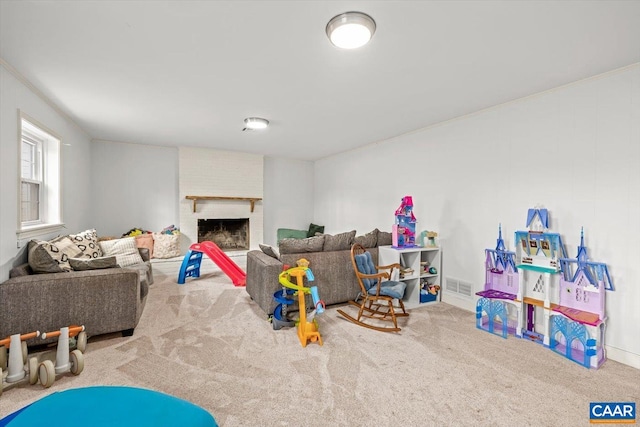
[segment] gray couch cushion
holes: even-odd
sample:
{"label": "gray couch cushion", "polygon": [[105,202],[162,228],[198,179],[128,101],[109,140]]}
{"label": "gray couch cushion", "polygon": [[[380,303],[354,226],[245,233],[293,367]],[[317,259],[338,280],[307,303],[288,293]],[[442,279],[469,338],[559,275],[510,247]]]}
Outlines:
{"label": "gray couch cushion", "polygon": [[357,231],[353,230],[349,232],[340,233],[335,235],[331,235],[325,234],[324,237],[325,238],[323,251],[325,252],[332,251],[349,250],[354,242],[356,232]]}
{"label": "gray couch cushion", "polygon": [[279,254],[277,249],[269,245],[263,244],[259,244],[259,246],[263,253],[276,259],[279,259]]}
{"label": "gray couch cushion", "polygon": [[377,246],[387,246],[392,244],[392,234],[389,232],[379,231],[378,234]]}
{"label": "gray couch cushion", "polygon": [[118,267],[117,261],[115,256],[107,256],[109,257],[87,258],[70,258],[69,262],[73,270],[80,271],[100,269],[109,268],[113,268]]}
{"label": "gray couch cushion", "polygon": [[33,240],[29,243],[28,252],[28,261],[34,273],[54,273],[66,271],[71,271],[72,269],[69,263],[69,258],[79,256],[82,252],[73,242],[70,238],[63,236],[49,242],[37,240]]}
{"label": "gray couch cushion", "polygon": [[28,263],[23,263],[11,269],[9,277],[11,278],[15,277],[28,276],[34,273]]}
{"label": "gray couch cushion", "polygon": [[362,236],[355,237],[354,243],[362,245],[365,248],[373,248],[377,246],[378,234],[379,229],[375,228],[375,229],[368,233]]}
{"label": "gray couch cushion", "polygon": [[[258,250],[252,250],[247,253],[247,268],[246,291],[261,309],[267,314],[272,314],[278,303],[274,299],[274,293],[282,288],[278,280],[278,275],[283,271],[284,265],[294,266],[300,257],[309,260],[315,280],[307,284],[317,287],[320,298],[328,305],[342,303],[355,299],[360,292],[360,287],[353,269],[350,256],[350,250],[325,252],[316,252],[300,254],[281,254],[281,261],[277,260]],[[375,265],[378,258],[378,248],[371,248],[370,251]]]}
{"label": "gray couch cushion", "polygon": [[301,239],[285,238],[280,241],[279,248],[280,254],[306,253],[309,252],[318,252],[322,251],[325,239],[325,234],[324,235],[318,236]]}

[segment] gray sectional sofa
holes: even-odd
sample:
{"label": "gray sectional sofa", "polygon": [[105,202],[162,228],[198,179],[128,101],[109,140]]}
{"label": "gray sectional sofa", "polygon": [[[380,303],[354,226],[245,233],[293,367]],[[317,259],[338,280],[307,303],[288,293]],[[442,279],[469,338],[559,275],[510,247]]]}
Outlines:
{"label": "gray sectional sofa", "polygon": [[315,280],[307,285],[318,287],[319,297],[328,305],[342,303],[355,299],[361,291],[353,270],[350,257],[350,249],[353,243],[359,243],[369,249],[377,263],[378,245],[391,245],[391,233],[380,232],[376,229],[365,235],[356,237],[355,231],[331,235],[323,235],[301,239],[281,239],[278,249],[280,253],[267,246],[261,245],[262,250],[250,250],[247,255],[247,268],[246,291],[250,296],[267,315],[272,315],[277,304],[274,300],[274,293],[282,288],[278,280],[278,276],[286,265],[293,267],[300,258],[304,258],[310,262],[309,268],[312,270]]}
{"label": "gray sectional sofa", "polygon": [[[132,335],[142,314],[153,277],[148,248],[137,248],[143,262],[125,267],[104,268],[81,271],[69,271],[39,274],[35,274],[28,263],[17,266],[11,270],[9,279],[0,284],[0,339],[16,333],[22,334],[38,330],[42,332],[58,330],[62,327],[72,325],[84,325],[87,336],[91,336],[121,331],[125,336]],[[56,339],[42,340],[38,338],[27,342],[31,345],[47,343]]]}

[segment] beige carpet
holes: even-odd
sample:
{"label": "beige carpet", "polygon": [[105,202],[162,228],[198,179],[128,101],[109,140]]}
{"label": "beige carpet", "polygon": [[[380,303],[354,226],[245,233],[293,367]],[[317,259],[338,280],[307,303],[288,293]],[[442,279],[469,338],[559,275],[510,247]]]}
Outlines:
{"label": "beige carpet", "polygon": [[[588,370],[538,345],[511,337],[506,340],[476,329],[473,314],[445,304],[430,305],[414,309],[408,319],[402,321],[402,333],[386,334],[359,327],[338,316],[334,307],[318,318],[324,346],[312,342],[303,349],[293,328],[274,331],[263,312],[253,303],[244,289],[234,287],[224,274],[211,265],[200,279],[188,279],[185,285],[176,285],[178,263],[154,264],[156,283],[152,286],[144,313],[133,337],[114,336],[90,338],[85,357],[85,370],[78,376],[62,374],[49,390],[39,386],[19,385],[6,390],[0,399],[0,416],[4,416],[52,392],[90,385],[128,385],[153,389],[188,400],[209,410],[221,426],[325,426],[329,425],[426,426],[577,426],[589,424],[588,408],[591,401],[640,401],[640,371],[609,360],[598,370]],[[72,411],[74,422],[81,422],[82,401]]]}

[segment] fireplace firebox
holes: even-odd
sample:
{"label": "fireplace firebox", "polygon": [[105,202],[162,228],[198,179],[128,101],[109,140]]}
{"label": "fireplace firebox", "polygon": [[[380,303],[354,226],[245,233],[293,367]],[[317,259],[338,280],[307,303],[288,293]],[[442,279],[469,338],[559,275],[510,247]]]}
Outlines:
{"label": "fireplace firebox", "polygon": [[223,251],[248,250],[250,246],[249,225],[249,218],[239,218],[237,219],[198,219],[198,242],[211,241],[217,244]]}

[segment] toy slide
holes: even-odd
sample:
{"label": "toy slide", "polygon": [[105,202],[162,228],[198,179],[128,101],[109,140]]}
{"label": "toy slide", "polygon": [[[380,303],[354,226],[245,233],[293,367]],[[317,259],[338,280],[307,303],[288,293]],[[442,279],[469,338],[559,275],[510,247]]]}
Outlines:
{"label": "toy slide", "polygon": [[187,277],[199,277],[202,254],[206,254],[232,281],[235,286],[246,286],[246,273],[227,255],[213,242],[209,241],[192,244],[186,254],[179,273],[178,284],[184,284]]}

